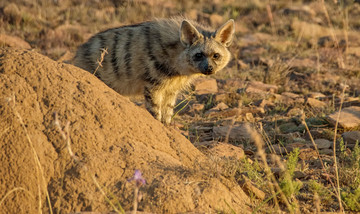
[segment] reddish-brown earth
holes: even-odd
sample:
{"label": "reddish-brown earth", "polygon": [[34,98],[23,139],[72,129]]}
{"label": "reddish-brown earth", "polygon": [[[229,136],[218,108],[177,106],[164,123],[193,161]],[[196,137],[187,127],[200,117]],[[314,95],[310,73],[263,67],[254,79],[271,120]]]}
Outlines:
{"label": "reddish-brown earth", "polygon": [[[156,120],[145,110],[137,106],[112,90],[91,74],[68,64],[56,62],[38,53],[27,50],[1,49],[0,54],[0,128],[0,163],[0,197],[3,201],[0,213],[37,213],[39,209],[46,213],[50,209],[45,195],[47,189],[53,210],[62,213],[85,211],[109,212],[114,210],[109,204],[95,183],[95,180],[114,204],[119,201],[125,211],[132,209],[134,185],[126,180],[132,177],[135,169],[140,169],[147,183],[140,188],[142,199],[139,204],[139,210],[157,213],[196,212],[229,212],[233,209],[246,213],[250,211],[246,204],[250,201],[238,184],[219,175],[212,168],[209,160],[175,129],[166,127]],[[61,136],[54,123],[54,111],[58,114],[61,127],[70,121],[70,137],[72,150],[80,161],[75,161],[69,154],[66,142]]]}

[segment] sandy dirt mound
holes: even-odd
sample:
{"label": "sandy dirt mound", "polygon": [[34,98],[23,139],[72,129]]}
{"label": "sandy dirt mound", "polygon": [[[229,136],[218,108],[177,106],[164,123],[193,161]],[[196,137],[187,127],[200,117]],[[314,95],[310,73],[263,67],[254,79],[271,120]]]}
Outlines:
{"label": "sandy dirt mound", "polygon": [[[1,164],[0,173],[0,213],[38,213],[39,209],[48,213],[49,209],[46,194],[47,189],[50,198],[52,209],[64,213],[82,211],[91,211],[108,212],[114,210],[93,181],[96,180],[110,201],[118,207],[117,200],[126,211],[132,209],[134,185],[126,180],[133,175],[135,169],[140,169],[147,183],[141,187],[142,199],[139,203],[139,210],[158,213],[231,211],[233,209],[240,213],[250,211],[246,205],[249,200],[237,183],[217,175],[214,165],[184,137],[175,130],[165,127],[157,121],[145,110],[135,105],[109,88],[89,73],[70,65],[56,62],[35,52],[26,50],[0,49],[0,160]],[[54,112],[58,113],[62,126],[69,120],[72,150],[81,162],[77,164],[70,156],[65,142],[54,125]]]}

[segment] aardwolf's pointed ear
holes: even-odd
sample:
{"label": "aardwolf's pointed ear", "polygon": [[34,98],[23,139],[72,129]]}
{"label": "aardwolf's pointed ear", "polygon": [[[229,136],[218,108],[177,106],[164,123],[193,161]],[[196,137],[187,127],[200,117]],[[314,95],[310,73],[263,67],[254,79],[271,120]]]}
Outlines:
{"label": "aardwolf's pointed ear", "polygon": [[215,39],[225,46],[228,47],[231,45],[233,38],[235,30],[235,26],[234,21],[232,18],[215,31]]}
{"label": "aardwolf's pointed ear", "polygon": [[181,25],[180,32],[180,39],[181,43],[185,46],[190,46],[202,36],[194,26],[189,22],[185,20],[184,20]]}

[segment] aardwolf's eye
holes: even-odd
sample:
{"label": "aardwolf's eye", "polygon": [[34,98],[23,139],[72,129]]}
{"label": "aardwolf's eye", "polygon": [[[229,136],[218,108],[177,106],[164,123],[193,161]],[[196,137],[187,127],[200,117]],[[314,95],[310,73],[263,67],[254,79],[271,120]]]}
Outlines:
{"label": "aardwolf's eye", "polygon": [[213,60],[214,58],[215,60],[220,58],[220,54],[219,53],[215,53],[213,56]]}
{"label": "aardwolf's eye", "polygon": [[195,60],[201,60],[203,58],[204,54],[202,53],[197,53],[193,56],[195,56]]}

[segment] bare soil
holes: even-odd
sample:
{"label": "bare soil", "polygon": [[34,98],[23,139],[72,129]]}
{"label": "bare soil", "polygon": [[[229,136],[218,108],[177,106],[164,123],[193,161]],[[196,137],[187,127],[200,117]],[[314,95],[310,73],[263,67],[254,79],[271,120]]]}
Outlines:
{"label": "bare soil", "polygon": [[[54,211],[64,213],[83,211],[99,211],[104,212],[113,210],[96,185],[93,178],[98,182],[102,189],[113,202],[118,200],[126,211],[132,209],[134,185],[126,180],[132,177],[135,169],[140,169],[147,184],[141,187],[142,199],[139,204],[139,209],[156,213],[195,212],[227,212],[231,209],[241,210],[245,213],[249,211],[246,204],[249,200],[247,196],[235,182],[215,174],[209,165],[209,160],[175,129],[165,127],[146,111],[110,89],[94,76],[71,65],[56,62],[35,52],[26,50],[0,49],[0,82],[1,88],[0,121],[1,127],[5,127],[1,134],[0,199],[11,190],[16,191],[6,198],[1,208],[1,213],[36,213],[38,209],[48,213],[49,208],[46,197],[47,190]],[[54,125],[54,112],[56,112],[63,127],[68,120],[70,127],[71,148],[81,162],[76,162],[69,154],[66,143]]]}

